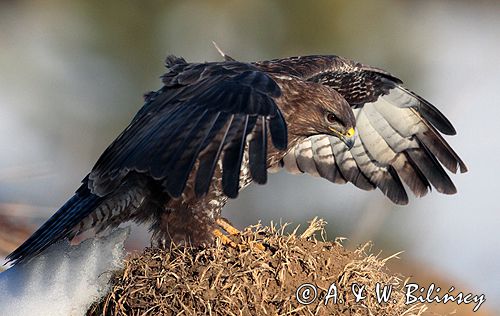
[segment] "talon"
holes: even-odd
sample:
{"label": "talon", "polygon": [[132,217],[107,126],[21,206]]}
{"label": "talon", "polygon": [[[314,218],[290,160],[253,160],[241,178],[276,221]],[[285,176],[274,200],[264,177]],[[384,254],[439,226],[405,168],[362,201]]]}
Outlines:
{"label": "talon", "polygon": [[[261,251],[265,251],[265,246],[258,242],[252,242],[248,244],[237,244],[230,239],[225,235],[218,229],[214,229],[214,235],[221,239],[222,244],[230,246],[234,248],[238,248],[240,251],[247,247]],[[236,235],[242,233],[238,229],[232,226],[226,219],[222,218],[218,218],[216,221],[217,225],[220,227],[230,235]]]}
{"label": "talon", "polygon": [[228,237],[224,234],[218,229],[214,229],[213,232],[214,235],[222,241],[220,242],[224,245],[228,245],[233,248],[237,248],[239,246]]}

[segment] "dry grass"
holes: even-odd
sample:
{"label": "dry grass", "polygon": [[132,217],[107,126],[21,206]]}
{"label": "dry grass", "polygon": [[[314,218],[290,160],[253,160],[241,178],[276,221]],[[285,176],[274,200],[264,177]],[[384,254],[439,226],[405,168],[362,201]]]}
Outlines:
{"label": "dry grass", "polygon": [[[268,227],[258,225],[247,228],[240,236],[233,236],[234,240],[243,245],[237,249],[218,244],[209,248],[173,247],[169,250],[146,249],[143,254],[133,256],[126,262],[124,270],[116,274],[112,291],[100,302],[93,305],[89,311],[88,315],[297,315],[421,315],[427,307],[420,304],[405,306],[403,290],[404,283],[401,277],[391,274],[384,265],[390,258],[382,259],[369,253],[369,245],[352,252],[343,248],[339,241],[318,240],[315,235],[324,233],[324,221],[314,219],[303,234],[297,234],[297,228],[292,234],[284,235],[285,226],[277,227],[272,225]],[[314,283],[318,290],[317,299],[309,305],[300,305],[295,296],[297,288],[304,283]],[[379,304],[376,300],[374,289],[377,282],[394,285],[390,303]],[[366,298],[359,302],[355,302],[356,297],[351,290],[352,283],[364,285]],[[331,300],[325,306],[324,297],[333,282],[337,288],[337,305]],[[266,248],[265,252],[251,246],[260,241]]]}

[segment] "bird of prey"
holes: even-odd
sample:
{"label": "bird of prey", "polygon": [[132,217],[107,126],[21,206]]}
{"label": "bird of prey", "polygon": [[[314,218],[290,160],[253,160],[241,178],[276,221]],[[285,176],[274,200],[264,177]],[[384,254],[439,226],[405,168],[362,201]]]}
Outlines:
{"label": "bird of prey", "polygon": [[231,233],[232,227],[221,219],[221,211],[229,198],[236,198],[239,191],[253,182],[266,184],[268,172],[282,167],[291,172],[320,176],[334,183],[351,183],[364,190],[380,189],[393,203],[405,204],[409,201],[404,185],[417,196],[423,196],[433,187],[440,193],[453,194],[457,190],[443,167],[454,173],[467,171],[466,166],[441,135],[455,135],[455,129],[445,116],[431,104],[402,85],[401,80],[383,70],[336,56],[304,56],[249,63],[240,62],[224,54],[225,60],[221,62],[189,63],[182,58],[170,56],[166,59],[167,72],[162,76],[163,85],[159,90],[145,95],[145,103],[128,126],[102,154],[75,194],[24,243],[6,258],[14,264],[29,260],[57,241],[65,238],[70,239],[83,232],[93,228],[97,233],[130,220],[149,223],[155,243],[161,245],[171,242],[197,245],[209,243],[224,230]]}

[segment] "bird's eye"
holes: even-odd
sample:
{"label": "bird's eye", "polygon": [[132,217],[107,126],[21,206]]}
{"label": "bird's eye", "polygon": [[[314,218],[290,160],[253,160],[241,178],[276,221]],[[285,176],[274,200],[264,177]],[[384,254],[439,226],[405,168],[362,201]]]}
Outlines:
{"label": "bird's eye", "polygon": [[337,120],[335,114],[334,114],[330,112],[328,113],[327,113],[325,117],[327,122],[331,124],[335,123]]}

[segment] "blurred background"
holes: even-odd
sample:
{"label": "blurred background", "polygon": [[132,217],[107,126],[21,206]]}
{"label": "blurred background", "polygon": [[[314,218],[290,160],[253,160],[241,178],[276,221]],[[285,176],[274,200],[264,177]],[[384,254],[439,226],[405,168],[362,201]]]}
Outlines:
{"label": "blurred background", "polygon": [[[456,196],[446,196],[433,192],[421,199],[411,199],[409,207],[396,207],[378,191],[363,192],[350,185],[341,186],[308,176],[292,176],[283,172],[271,176],[267,186],[251,186],[225,208],[224,215],[240,228],[261,221],[304,223],[316,215],[329,221],[329,237],[347,236],[346,246],[354,248],[368,240],[374,240],[374,251],[382,250],[382,257],[404,249],[396,269],[437,283],[446,282],[467,293],[486,294],[487,301],[482,308],[500,311],[500,208],[497,203],[500,147],[498,136],[500,67],[500,1],[265,1],[72,1],[52,0],[48,1],[0,1],[0,226],[0,248],[11,250],[69,198],[105,148],[124,128],[142,104],[142,93],[160,88],[159,76],[164,72],[163,61],[167,54],[181,55],[189,61],[222,60],[211,43],[215,40],[223,50],[238,60],[249,61],[308,54],[336,54],[388,70],[403,80],[406,85],[436,105],[456,127],[459,135],[446,138],[468,165],[469,173],[451,176],[460,191]],[[137,240],[144,235],[136,229]],[[139,249],[143,246],[137,241],[134,245]]]}

